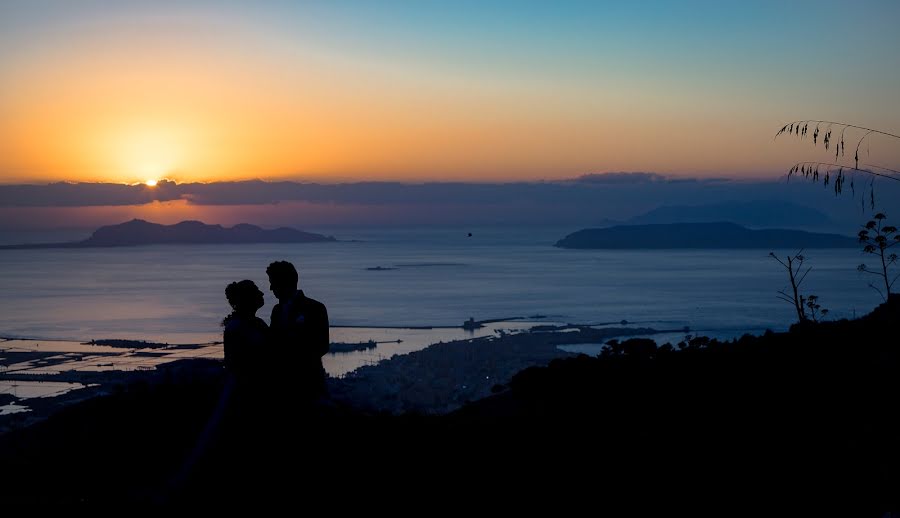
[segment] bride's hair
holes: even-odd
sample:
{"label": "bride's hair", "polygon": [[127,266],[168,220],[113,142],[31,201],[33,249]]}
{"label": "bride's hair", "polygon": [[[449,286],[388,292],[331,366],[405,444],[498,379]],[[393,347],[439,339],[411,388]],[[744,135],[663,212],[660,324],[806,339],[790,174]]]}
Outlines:
{"label": "bride's hair", "polygon": [[224,318],[221,324],[224,326],[234,317],[239,307],[249,302],[256,294],[259,290],[252,280],[243,280],[228,284],[225,290],[225,294],[228,301],[233,310],[231,313]]}

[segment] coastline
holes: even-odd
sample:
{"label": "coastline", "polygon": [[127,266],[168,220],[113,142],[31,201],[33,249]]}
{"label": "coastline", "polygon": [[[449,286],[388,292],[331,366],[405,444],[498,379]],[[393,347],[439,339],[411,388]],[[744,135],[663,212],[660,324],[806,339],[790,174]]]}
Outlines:
{"label": "coastline", "polygon": [[604,342],[612,338],[654,334],[662,332],[651,328],[597,328],[564,326],[554,331],[528,331],[434,344],[422,350],[403,355],[369,366],[363,366],[341,378],[330,378],[329,389],[333,398],[367,412],[397,414],[409,413],[426,414],[444,414],[460,408],[464,404],[503,390],[514,374],[528,367],[546,365],[554,359],[578,356],[558,348],[563,344]]}
{"label": "coastline", "polygon": [[[530,366],[545,365],[553,359],[577,355],[559,348],[561,344],[584,343],[602,343],[611,338],[655,334],[663,331],[641,327],[607,327],[599,329],[588,326],[566,325],[503,329],[504,321],[491,320],[496,327],[480,328],[481,336],[437,342],[406,352],[399,352],[370,363],[358,362],[359,366],[341,375],[330,374],[329,383],[333,397],[368,412],[440,414],[454,410],[466,402],[489,395],[518,371]],[[0,374],[0,388],[4,383],[13,400],[1,408],[9,408],[9,413],[0,414],[0,435],[9,430],[26,427],[43,420],[65,407],[136,384],[157,384],[196,371],[222,370],[222,348],[220,342],[197,344],[162,344],[137,340],[31,341],[6,337],[0,344],[0,352],[4,353],[4,367]],[[332,351],[325,360],[375,354],[373,345],[388,347],[395,351],[402,347],[416,347],[399,340],[388,343],[373,340],[356,344],[342,344],[359,351]]]}

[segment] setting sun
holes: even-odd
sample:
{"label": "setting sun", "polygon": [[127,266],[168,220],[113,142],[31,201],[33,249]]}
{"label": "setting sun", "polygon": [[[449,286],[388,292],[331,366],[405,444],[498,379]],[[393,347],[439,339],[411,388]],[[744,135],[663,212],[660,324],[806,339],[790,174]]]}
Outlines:
{"label": "setting sun", "polygon": [[158,181],[159,180],[153,179],[149,179],[145,181],[145,185],[146,185],[149,187],[154,187],[157,185]]}

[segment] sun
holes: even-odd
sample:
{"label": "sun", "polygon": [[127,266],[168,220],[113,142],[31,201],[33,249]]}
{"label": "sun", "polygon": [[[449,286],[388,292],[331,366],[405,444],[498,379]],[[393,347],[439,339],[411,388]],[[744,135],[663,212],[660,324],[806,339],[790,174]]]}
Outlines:
{"label": "sun", "polygon": [[135,168],[137,178],[146,178],[142,183],[148,187],[155,187],[162,181],[166,179],[167,175],[171,168],[166,162],[158,161],[145,161]]}

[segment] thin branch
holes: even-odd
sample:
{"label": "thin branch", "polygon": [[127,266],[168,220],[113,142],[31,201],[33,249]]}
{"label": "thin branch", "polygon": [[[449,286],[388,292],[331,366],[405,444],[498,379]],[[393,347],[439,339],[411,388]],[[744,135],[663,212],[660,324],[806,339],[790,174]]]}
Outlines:
{"label": "thin branch", "polygon": [[887,136],[900,139],[900,135],[897,135],[870,128],[855,125],[832,121],[818,120],[799,120],[801,121],[790,122],[777,132],[775,138],[786,131],[785,128],[794,124],[809,123],[824,123],[841,126],[845,128],[854,128],[873,133],[881,134]]}
{"label": "thin branch", "polygon": [[802,283],[805,278],[810,271],[811,271],[812,268],[811,265],[801,277],[797,283],[796,284],[798,288]]}
{"label": "thin branch", "polygon": [[883,294],[879,288],[871,284],[868,284],[868,286],[878,292],[878,293],[883,299],[887,300],[887,299],[884,294]]}
{"label": "thin branch", "polygon": [[862,142],[871,134],[877,130],[869,130],[858,142],[855,154],[855,161],[858,168],[858,152]]}
{"label": "thin branch", "polygon": [[873,164],[868,164],[864,163],[863,166],[867,167],[871,167],[882,170],[887,171],[894,172],[892,173],[900,174],[900,171],[893,169]]}
{"label": "thin branch", "polygon": [[[872,171],[867,169],[863,169],[853,166],[834,163],[816,162],[799,162],[795,164],[795,167],[799,169],[799,166],[805,165],[814,166],[825,166],[837,168],[844,168],[848,170],[861,172],[872,175],[889,179],[896,181],[900,181],[900,177],[893,176]],[[891,170],[893,172],[897,172],[892,170]]]}
{"label": "thin branch", "polygon": [[775,253],[771,253],[770,256],[771,257],[773,258],[783,266],[786,268],[788,268],[788,266],[778,258],[778,257],[773,254]]}
{"label": "thin branch", "polygon": [[777,293],[782,296],[789,300],[792,304],[795,300],[794,297],[786,292],[785,290],[779,290]]}

